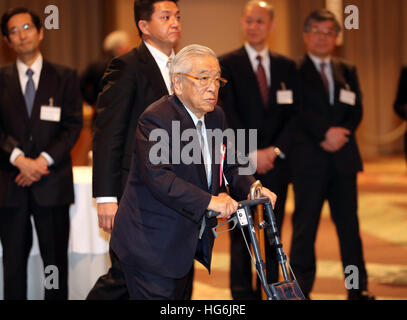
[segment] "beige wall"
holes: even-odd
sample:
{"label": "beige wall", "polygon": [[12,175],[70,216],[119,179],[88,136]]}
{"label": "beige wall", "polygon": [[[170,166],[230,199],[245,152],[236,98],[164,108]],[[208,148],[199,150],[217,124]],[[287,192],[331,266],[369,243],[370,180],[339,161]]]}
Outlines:
{"label": "beige wall", "polygon": [[[394,114],[392,106],[395,97],[400,69],[403,64],[407,64],[407,18],[407,0],[344,0],[344,5],[353,4],[360,8],[360,30],[344,31],[344,45],[338,49],[338,55],[355,63],[358,68],[362,90],[364,94],[364,116],[362,124],[358,132],[359,142],[365,159],[388,153],[402,150],[402,138],[385,144],[378,143],[378,138],[386,136],[402,123]],[[102,36],[115,29],[127,30],[132,36],[134,46],[139,40],[133,17],[133,0],[54,0],[52,3],[60,7],[63,23],[60,31],[49,31],[44,42],[45,53],[54,60],[82,69],[87,63],[100,55]],[[183,37],[179,47],[194,43],[198,43],[209,46],[219,55],[241,46],[243,40],[240,29],[240,17],[246,0],[180,0],[179,5],[182,11],[183,29]],[[302,27],[304,19],[310,11],[325,6],[325,0],[271,0],[276,9],[276,28],[270,39],[270,47],[274,50],[296,59],[304,55],[304,47],[302,41]],[[0,12],[12,5],[26,5],[36,9],[45,7],[47,0],[0,0]],[[0,47],[0,65],[10,60],[10,56],[2,43]]]}

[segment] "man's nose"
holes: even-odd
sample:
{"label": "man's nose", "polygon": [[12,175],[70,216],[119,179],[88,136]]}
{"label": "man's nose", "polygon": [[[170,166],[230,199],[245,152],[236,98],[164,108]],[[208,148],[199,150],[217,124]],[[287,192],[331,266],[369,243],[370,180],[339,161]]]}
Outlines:
{"label": "man's nose", "polygon": [[179,18],[178,18],[174,16],[175,17],[171,17],[171,27],[175,28],[179,28],[181,24]]}
{"label": "man's nose", "polygon": [[212,79],[210,82],[209,86],[208,87],[208,91],[212,93],[212,92],[216,92],[219,88],[217,84],[216,85],[216,80]]}

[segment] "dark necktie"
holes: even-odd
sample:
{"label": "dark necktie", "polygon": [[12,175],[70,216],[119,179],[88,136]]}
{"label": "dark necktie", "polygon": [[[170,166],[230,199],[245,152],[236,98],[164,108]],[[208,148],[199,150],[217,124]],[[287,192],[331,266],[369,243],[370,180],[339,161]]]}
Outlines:
{"label": "dark necktie", "polygon": [[25,95],[26,109],[27,107],[28,116],[31,117],[34,102],[36,93],[34,82],[32,77],[33,77],[34,72],[30,69],[29,68],[26,72],[27,77],[28,75],[28,80],[26,86]]}
{"label": "dark necktie", "polygon": [[330,96],[329,84],[328,79],[326,73],[326,63],[321,63],[320,66],[320,71],[321,77],[327,93],[328,93],[328,96]]}
{"label": "dark necktie", "polygon": [[257,56],[256,58],[259,62],[256,74],[259,87],[263,102],[265,107],[267,108],[268,106],[269,97],[269,93],[266,75],[265,70],[262,63],[262,58],[261,56]]}

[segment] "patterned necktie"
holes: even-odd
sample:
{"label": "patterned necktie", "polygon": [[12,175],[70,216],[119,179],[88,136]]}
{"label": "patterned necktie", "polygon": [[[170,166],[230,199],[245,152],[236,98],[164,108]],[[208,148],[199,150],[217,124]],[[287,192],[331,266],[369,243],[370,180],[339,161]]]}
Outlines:
{"label": "patterned necktie", "polygon": [[33,77],[34,72],[30,69],[29,68],[26,72],[27,77],[28,75],[28,80],[26,86],[25,95],[26,109],[27,107],[28,116],[31,117],[34,102],[36,93],[34,82],[32,77]]}
{"label": "patterned necktie", "polygon": [[262,57],[260,56],[255,57],[258,61],[258,68],[256,74],[259,87],[262,98],[264,105],[267,109],[268,106],[269,98],[269,93],[266,75],[265,70],[262,63]]}
{"label": "patterned necktie", "polygon": [[321,77],[327,93],[330,95],[329,84],[325,69],[326,67],[326,63],[322,62],[320,65],[320,71]]}
{"label": "patterned necktie", "polygon": [[[208,188],[210,187],[211,183],[211,178],[209,172],[209,165],[211,164],[208,164],[205,143],[203,135],[202,128],[203,124],[201,120],[199,120],[196,126],[199,139],[201,148],[202,155],[204,160],[204,164],[206,175],[207,176]],[[199,239],[201,239],[206,226],[206,219],[204,214],[202,222],[199,235]]]}

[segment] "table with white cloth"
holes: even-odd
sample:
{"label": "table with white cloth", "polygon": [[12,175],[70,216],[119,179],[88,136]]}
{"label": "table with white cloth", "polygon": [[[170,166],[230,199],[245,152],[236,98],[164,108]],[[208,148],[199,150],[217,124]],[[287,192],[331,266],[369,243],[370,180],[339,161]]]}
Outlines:
{"label": "table with white cloth", "polygon": [[[97,210],[95,201],[92,197],[92,171],[91,167],[74,167],[73,171],[74,175],[74,180],[75,202],[70,208],[70,234],[68,254],[69,272],[69,300],[78,300],[85,299],[89,291],[100,276],[106,273],[110,265],[110,261],[108,253],[109,247],[109,235],[101,230],[98,226]],[[28,264],[28,299],[43,299],[44,289],[44,276],[42,260],[39,254],[38,240],[35,229],[33,222],[33,244]],[[0,268],[0,299],[3,299],[3,265],[1,260]],[[2,258],[2,248],[0,243],[0,261]]]}

